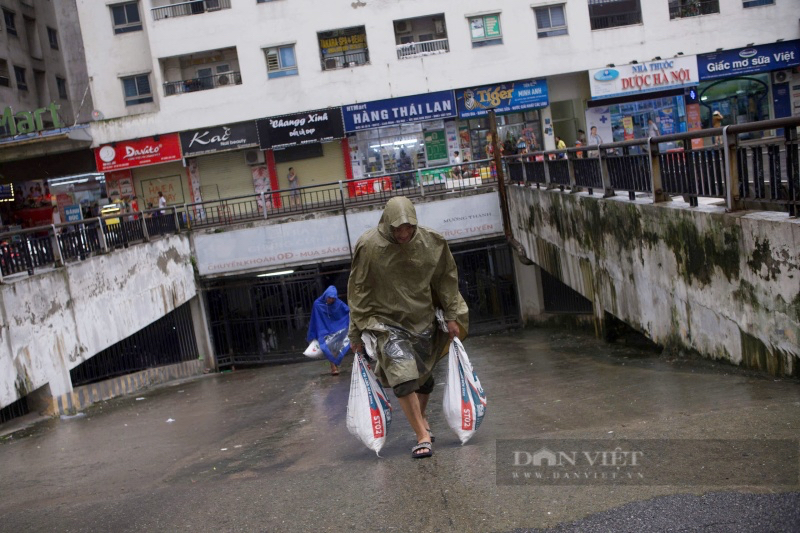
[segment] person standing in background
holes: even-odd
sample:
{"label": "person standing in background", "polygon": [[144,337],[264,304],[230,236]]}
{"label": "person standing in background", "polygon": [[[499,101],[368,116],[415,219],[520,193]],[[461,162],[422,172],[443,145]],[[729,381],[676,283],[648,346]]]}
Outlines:
{"label": "person standing in background", "polygon": [[166,214],[165,208],[167,207],[167,203],[166,199],[161,191],[158,191],[158,204],[161,211],[159,212],[162,216]]}
{"label": "person standing in background", "polygon": [[293,167],[290,167],[288,173],[287,178],[291,192],[290,193],[290,201],[291,205],[296,206],[300,205],[300,199],[299,182],[298,177]]}

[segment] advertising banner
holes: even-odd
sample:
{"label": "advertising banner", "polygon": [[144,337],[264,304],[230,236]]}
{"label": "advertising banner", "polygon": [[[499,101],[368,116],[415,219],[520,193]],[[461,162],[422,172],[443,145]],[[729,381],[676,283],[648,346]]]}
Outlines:
{"label": "advertising banner", "polygon": [[672,59],[651,61],[592,70],[589,71],[590,87],[592,98],[606,98],[666,90],[699,84],[697,56],[681,56]]}
{"label": "advertising banner", "polygon": [[95,160],[98,172],[105,172],[122,169],[145,166],[181,160],[180,140],[178,134],[167,134],[160,136],[128,141],[124,141],[106,145],[95,149]]}
{"label": "advertising banner", "polygon": [[325,109],[256,120],[256,124],[259,140],[259,146],[263,149],[278,149],[312,143],[327,142],[344,137],[341,108],[336,108]]}
{"label": "advertising banner", "polygon": [[71,205],[64,206],[65,222],[76,222],[82,220],[82,215],[81,206],[76,204]]}
{"label": "advertising banner", "polygon": [[123,170],[106,173],[106,188],[108,198],[117,198],[126,199],[132,197],[134,192],[132,174],[130,170]]}
{"label": "advertising banner", "polygon": [[495,109],[495,113],[502,113],[517,112],[532,109],[547,107],[549,103],[548,89],[546,79],[524,80],[500,84],[455,90],[459,118],[464,119],[488,115],[488,109]]}
{"label": "advertising banner", "polygon": [[700,80],[709,80],[735,76],[790,68],[800,65],[800,40],[792,40],[749,47],[697,55],[697,61]]}
{"label": "advertising banner", "polygon": [[441,91],[412,96],[374,101],[350,105],[342,107],[345,129],[348,133],[360,130],[411,122],[424,121],[452,117],[456,116],[456,107],[452,91]]}
{"label": "advertising banner", "polygon": [[217,126],[179,133],[184,156],[188,157],[236,149],[254,147],[259,145],[255,121],[237,123]]}

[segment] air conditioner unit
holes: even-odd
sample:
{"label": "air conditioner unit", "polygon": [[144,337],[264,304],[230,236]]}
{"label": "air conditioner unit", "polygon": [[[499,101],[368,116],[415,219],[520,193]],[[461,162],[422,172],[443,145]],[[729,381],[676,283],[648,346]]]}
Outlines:
{"label": "air conditioner unit", "polygon": [[772,72],[772,84],[781,83],[785,83],[790,81],[792,76],[791,70],[781,70]]}
{"label": "air conditioner unit", "polygon": [[218,80],[218,85],[229,85],[232,81],[233,75],[233,71],[222,72],[218,73],[217,82]]}
{"label": "air conditioner unit", "polygon": [[335,58],[329,58],[325,59],[325,70],[329,70],[338,68],[337,67],[337,62]]}
{"label": "air conditioner unit", "polygon": [[409,21],[396,21],[394,24],[395,28],[395,32],[399,34],[402,33],[407,33],[411,31],[411,25]]}
{"label": "air conditioner unit", "polygon": [[245,150],[244,154],[245,158],[246,164],[251,165],[265,164],[265,156],[262,150],[253,149],[251,150]]}

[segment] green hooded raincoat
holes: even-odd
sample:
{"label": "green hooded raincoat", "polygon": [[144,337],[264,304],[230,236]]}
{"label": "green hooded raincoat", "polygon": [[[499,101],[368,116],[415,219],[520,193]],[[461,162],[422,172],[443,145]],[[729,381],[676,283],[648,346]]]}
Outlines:
{"label": "green hooded raincoat", "polygon": [[[362,343],[361,334],[366,331],[373,333],[377,338],[378,364],[375,374],[384,386],[394,386],[415,379],[420,386],[429,378],[437,361],[445,354],[450,337],[437,326],[435,315],[436,308],[442,308],[445,320],[457,320],[461,330],[461,337],[465,336],[468,328],[468,308],[458,289],[458,274],[455,262],[444,237],[430,229],[418,226],[414,205],[406,197],[396,197],[389,200],[377,227],[367,231],[357,242],[348,284],[348,303],[351,312],[349,333],[350,343]],[[406,223],[418,227],[409,243],[399,244],[393,239],[391,229]]]}

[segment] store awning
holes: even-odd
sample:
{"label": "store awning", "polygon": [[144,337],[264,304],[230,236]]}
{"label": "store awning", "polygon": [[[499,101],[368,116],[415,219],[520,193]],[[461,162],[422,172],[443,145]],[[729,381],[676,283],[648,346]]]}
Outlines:
{"label": "store awning", "polygon": [[90,149],[92,140],[87,127],[76,127],[44,135],[37,134],[6,140],[0,143],[0,176],[3,183],[8,183],[38,179],[44,179],[80,173],[97,172],[93,153]]}

